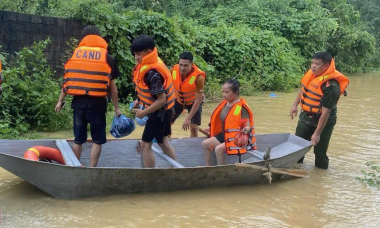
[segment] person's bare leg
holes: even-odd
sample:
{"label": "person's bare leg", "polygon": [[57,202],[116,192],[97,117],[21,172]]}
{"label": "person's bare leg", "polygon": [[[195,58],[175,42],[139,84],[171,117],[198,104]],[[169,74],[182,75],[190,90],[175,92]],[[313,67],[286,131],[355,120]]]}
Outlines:
{"label": "person's bare leg", "polygon": [[198,125],[196,124],[190,124],[190,137],[198,137]]}
{"label": "person's bare leg", "polygon": [[91,155],[91,167],[96,167],[98,163],[99,159],[101,153],[102,145],[94,143],[92,144]]}
{"label": "person's bare leg", "polygon": [[163,143],[158,143],[158,144],[161,148],[164,153],[173,159],[176,160],[176,154],[174,149],[170,143],[169,141],[169,137],[167,136],[166,135],[163,139]]}
{"label": "person's bare leg", "polygon": [[206,165],[206,166],[210,166],[211,164],[211,153],[215,147],[219,145],[221,143],[214,137],[206,139],[202,142],[202,146],[204,154]]}
{"label": "person's bare leg", "polygon": [[73,151],[78,160],[80,160],[81,155],[82,151],[82,144],[79,144],[73,143]]}
{"label": "person's bare leg", "polygon": [[154,168],[155,166],[155,157],[153,152],[151,148],[152,142],[147,142],[141,141],[141,150],[143,158],[144,166],[144,167],[149,168]]}
{"label": "person's bare leg", "polygon": [[218,164],[219,165],[225,165],[226,163],[226,152],[225,143],[221,143],[223,144],[218,145],[215,149],[216,156]]}

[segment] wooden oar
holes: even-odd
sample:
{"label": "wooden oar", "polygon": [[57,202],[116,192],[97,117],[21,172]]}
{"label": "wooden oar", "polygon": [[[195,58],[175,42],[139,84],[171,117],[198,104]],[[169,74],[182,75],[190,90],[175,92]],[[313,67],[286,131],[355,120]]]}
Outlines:
{"label": "wooden oar", "polygon": [[[285,169],[275,168],[271,167],[270,172],[275,174],[290,175],[288,176],[299,177],[306,177],[307,175],[307,173],[300,172],[299,170]],[[240,167],[250,168],[258,170],[265,172],[269,172],[268,168],[260,166],[248,164],[240,163],[236,163],[235,166]]]}
{"label": "wooden oar", "polygon": [[199,127],[198,126],[198,131],[204,134],[205,136],[210,137],[209,133],[205,131]]}

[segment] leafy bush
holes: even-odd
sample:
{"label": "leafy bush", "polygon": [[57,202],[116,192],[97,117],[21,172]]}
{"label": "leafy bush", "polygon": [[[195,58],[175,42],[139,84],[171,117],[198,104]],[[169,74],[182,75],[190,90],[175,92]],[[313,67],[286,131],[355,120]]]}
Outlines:
{"label": "leafy bush", "polygon": [[6,69],[3,73],[5,79],[3,85],[3,99],[0,108],[0,120],[1,138],[13,138],[18,137],[29,130],[33,129],[45,131],[55,131],[67,127],[70,120],[70,114],[67,112],[55,113],[54,109],[60,93],[60,88],[58,84],[43,52],[50,41],[47,40],[36,43],[31,47],[22,49],[9,63]]}
{"label": "leafy bush", "polygon": [[2,69],[3,69],[7,62],[6,63],[6,59],[8,55],[8,54],[2,51],[2,47],[0,44],[0,60],[2,63]]}
{"label": "leafy bush", "polygon": [[[141,34],[151,35],[156,41],[160,55],[169,67],[177,62],[178,54],[185,50],[192,51],[196,56],[196,62],[209,75],[208,79],[219,79],[220,83],[227,78],[235,77],[256,90],[274,90],[287,91],[298,85],[299,79],[309,66],[309,58],[317,51],[329,50],[335,58],[339,69],[345,73],[364,71],[379,65],[376,55],[376,41],[373,34],[377,34],[377,18],[373,16],[378,11],[376,5],[377,0],[369,0],[374,7],[360,7],[359,1],[353,0],[320,1],[310,0],[258,0],[254,1],[242,0],[179,1],[175,0],[160,1],[102,0],[70,0],[64,1],[54,0],[12,1],[0,0],[0,8],[23,12],[77,19],[87,24],[96,24],[100,29],[103,36],[109,38],[110,52],[118,61],[123,76],[117,82],[121,98],[125,99],[133,89],[131,72],[135,62],[130,50],[130,45],[134,37]],[[366,23],[362,22],[359,13],[349,1],[365,14]]]}
{"label": "leafy bush", "polygon": [[[169,18],[164,15],[148,11],[138,10],[126,12],[112,13],[113,7],[109,4],[105,7],[101,4],[92,3],[88,5],[79,4],[76,9],[70,17],[85,21],[89,24],[96,24],[100,29],[103,36],[109,38],[111,54],[118,60],[123,77],[118,82],[121,97],[127,97],[132,89],[132,77],[131,72],[135,62],[130,50],[131,40],[140,34],[150,34],[155,40],[161,57],[168,66],[174,65],[178,60],[178,55],[185,50],[190,50],[196,54],[196,62],[212,79],[221,76],[221,81],[231,77],[235,77],[240,71],[239,80],[248,81],[254,83],[254,87],[259,90],[288,90],[295,87],[298,83],[299,78],[303,72],[302,67],[303,61],[298,51],[285,39],[277,36],[272,32],[252,29],[244,25],[232,27],[222,24],[215,28],[194,25],[192,21],[186,21],[179,17]],[[275,82],[278,77],[283,81]],[[211,80],[207,79],[207,83]]]}
{"label": "leafy bush", "polygon": [[214,102],[219,101],[222,99],[222,89],[221,85],[223,82],[220,78],[211,76],[207,76],[206,81],[207,79],[207,83],[205,85],[205,101],[210,101]]}
{"label": "leafy bush", "polygon": [[56,67],[58,68],[64,70],[64,64],[71,58],[76,47],[78,46],[79,42],[74,36],[67,41],[66,42],[65,44],[67,48],[61,57],[60,62],[63,63],[59,66]]}
{"label": "leafy bush", "polygon": [[298,51],[284,38],[277,36],[272,32],[258,29],[252,30],[248,27],[244,25],[230,27],[222,24],[217,27],[212,29],[207,29],[198,28],[202,32],[201,36],[205,45],[202,50],[204,59],[214,67],[216,73],[220,78],[223,81],[229,78],[236,78],[243,82],[250,82],[252,87],[258,90],[274,90],[287,91],[296,86],[303,72],[302,67],[303,63],[303,59]]}
{"label": "leafy bush", "polygon": [[278,36],[282,36],[289,40],[294,46],[299,48],[303,56],[308,58],[317,51],[323,50],[328,37],[338,26],[335,19],[331,18],[327,10],[321,7],[319,2],[314,0],[288,0],[284,1],[270,0],[264,1],[253,1],[246,4],[239,4],[235,7],[219,5],[217,9],[208,14],[201,20],[203,24],[211,25],[215,25],[222,22],[232,26],[242,24],[248,25],[251,28],[259,28],[263,30],[269,30],[273,32]]}
{"label": "leafy bush", "polygon": [[369,169],[368,171],[364,170],[361,170],[361,173],[365,176],[363,177],[357,177],[357,179],[367,183],[368,185],[373,186],[380,186],[380,165],[376,164],[373,162],[367,162],[366,165]]}

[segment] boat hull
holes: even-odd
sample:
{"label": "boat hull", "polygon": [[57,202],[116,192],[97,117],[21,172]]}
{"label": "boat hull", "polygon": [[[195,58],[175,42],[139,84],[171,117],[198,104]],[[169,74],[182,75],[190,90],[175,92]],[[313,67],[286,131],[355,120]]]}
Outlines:
{"label": "boat hull", "polygon": [[[0,153],[0,166],[24,180],[34,185],[49,194],[57,198],[64,199],[75,199],[87,197],[144,192],[157,192],[226,186],[258,184],[268,181],[261,171],[248,168],[236,167],[232,160],[229,165],[208,167],[202,166],[186,167],[182,168],[164,167],[153,168],[103,167],[89,168],[91,167],[78,167],[27,160],[15,155]],[[271,159],[271,166],[276,167],[290,168],[293,165],[310,150],[310,144],[305,141],[303,146],[300,147],[295,151],[278,158]],[[246,163],[258,165],[265,165],[265,160]],[[280,178],[278,175],[274,175],[274,179]]]}

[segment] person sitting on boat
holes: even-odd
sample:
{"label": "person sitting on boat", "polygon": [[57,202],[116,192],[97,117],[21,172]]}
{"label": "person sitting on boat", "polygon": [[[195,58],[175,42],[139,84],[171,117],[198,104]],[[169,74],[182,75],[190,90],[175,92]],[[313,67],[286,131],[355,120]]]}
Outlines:
{"label": "person sitting on boat", "polygon": [[[202,142],[202,146],[204,153],[206,163],[206,167],[211,165],[211,152],[215,150],[217,161],[219,165],[226,165],[226,154],[231,155],[239,155],[246,153],[247,150],[252,150],[256,149],[256,140],[254,126],[254,119],[253,114],[246,102],[245,99],[239,97],[239,93],[240,83],[234,79],[228,79],[224,84],[222,90],[223,97],[224,99],[213,112],[209,126],[205,131],[210,133],[210,138],[206,139]],[[247,121],[243,131],[248,134],[248,145],[244,147],[235,146],[234,139],[239,130],[242,119],[246,119]]]}
{"label": "person sitting on boat", "polygon": [[108,44],[100,35],[99,29],[91,25],[85,27],[82,33],[82,39],[72,56],[65,65],[64,83],[59,100],[55,108],[56,113],[60,111],[64,103],[64,99],[67,94],[75,96],[72,101],[73,117],[74,139],[73,150],[77,158],[80,159],[82,151],[82,144],[87,141],[87,125],[90,124],[91,134],[93,143],[91,151],[91,167],[97,166],[101,150],[102,144],[106,143],[106,125],[107,97],[110,91],[113,105],[117,116],[121,115],[118,105],[118,95],[116,86],[114,80],[120,76],[119,70],[115,60],[107,51]]}
{"label": "person sitting on boat", "polygon": [[158,57],[158,53],[153,38],[144,34],[134,39],[131,46],[131,50],[137,64],[133,71],[133,80],[137,94],[138,100],[135,101],[135,106],[143,106],[143,109],[136,110],[136,117],[141,118],[148,117],[142,137],[141,146],[140,144],[144,165],[146,167],[155,167],[155,158],[151,148],[154,138],[165,154],[176,160],[176,155],[174,149],[171,145],[168,137],[171,133],[171,127],[170,120],[173,113],[172,108],[175,101],[175,91],[170,72],[162,60]]}
{"label": "person sitting on boat", "polygon": [[[329,159],[326,153],[327,153],[329,143],[337,118],[337,104],[339,99],[342,94],[345,94],[345,90],[349,83],[348,78],[335,69],[335,63],[330,53],[326,52],[318,52],[312,57],[311,68],[303,77],[301,81],[302,86],[296,98],[290,111],[291,120],[297,115],[298,109],[297,107],[299,103],[302,109],[300,114],[298,123],[295,134],[307,140],[311,140],[312,145],[314,146],[315,162],[315,166],[324,169],[328,169]],[[302,163],[304,158],[302,158],[298,163]]]}
{"label": "person sitting on boat", "polygon": [[172,125],[185,109],[189,112],[188,113],[182,125],[182,129],[186,131],[186,130],[190,129],[190,137],[198,137],[198,128],[201,124],[202,107],[204,86],[206,74],[196,66],[193,62],[193,56],[191,52],[184,52],[180,54],[178,64],[174,65],[172,70],[172,74],[173,84],[177,92],[177,98],[174,107],[174,114],[171,120]]}

